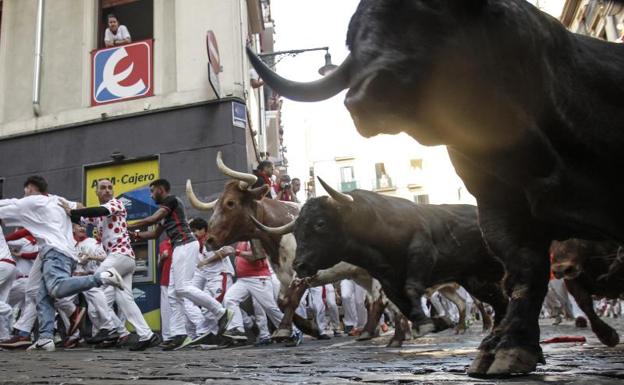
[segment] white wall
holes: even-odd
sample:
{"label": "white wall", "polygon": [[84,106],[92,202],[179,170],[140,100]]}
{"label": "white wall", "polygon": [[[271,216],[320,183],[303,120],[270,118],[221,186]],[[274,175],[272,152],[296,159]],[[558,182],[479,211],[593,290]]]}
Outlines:
{"label": "white wall", "polygon": [[91,62],[90,53],[97,45],[97,0],[46,0],[44,12],[43,59],[41,82],[41,117],[35,118],[32,105],[33,64],[35,40],[36,0],[4,0],[0,54],[0,137],[77,124],[101,119],[103,114],[110,117],[210,100],[216,98],[209,84],[207,71],[206,30],[213,30],[218,40],[223,71],[220,75],[222,96],[235,96],[244,98],[247,92],[247,61],[244,55],[244,46],[247,33],[247,10],[245,0],[154,0],[154,72],[155,96],[136,100],[95,107],[90,107]]}

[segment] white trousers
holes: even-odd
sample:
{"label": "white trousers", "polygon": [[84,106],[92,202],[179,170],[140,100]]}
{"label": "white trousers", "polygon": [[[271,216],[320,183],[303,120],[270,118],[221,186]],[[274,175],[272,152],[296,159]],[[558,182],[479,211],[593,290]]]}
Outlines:
{"label": "white trousers", "polygon": [[323,286],[319,286],[315,287],[308,288],[308,297],[310,306],[313,311],[317,325],[322,334],[327,328],[327,318],[325,314],[326,308],[325,303],[323,299]]}
{"label": "white trousers", "polygon": [[132,278],[136,267],[135,260],[127,255],[119,254],[109,254],[98,268],[98,273],[113,267],[117,270],[122,277],[125,290],[118,289],[111,286],[109,290],[114,290],[114,297],[120,311],[130,323],[134,326],[140,341],[148,340],[152,337],[153,333],[147,324],[139,308],[135,303],[132,291]]}
{"label": "white trousers", "polygon": [[326,305],[333,330],[337,330],[340,329],[340,323],[339,310],[336,301],[335,289],[333,284],[325,284],[326,294]]}
{"label": "white trousers", "polygon": [[10,326],[12,315],[12,308],[8,303],[8,298],[15,279],[15,272],[16,268],[15,265],[7,262],[0,261],[0,340],[7,340],[10,336]]}
{"label": "white trousers", "polygon": [[8,301],[9,305],[13,308],[13,312],[22,311],[25,305],[26,297],[26,288],[28,280],[27,278],[20,278],[14,280],[9,294]]}
{"label": "white trousers", "polygon": [[[173,277],[173,281],[169,283],[173,290],[175,301],[172,311],[171,332],[174,335],[180,335],[187,334],[184,326],[185,322],[185,318],[192,319],[197,317],[197,312],[201,313],[197,307],[201,306],[217,320],[218,320],[224,315],[225,311],[224,307],[209,294],[193,285],[192,281],[197,264],[199,260],[199,244],[196,240],[189,243],[175,247],[173,251],[170,279]],[[184,305],[184,299],[190,300],[197,310],[191,310],[193,306]]]}
{"label": "white trousers", "polygon": [[169,340],[173,337],[170,331],[170,325],[171,309],[169,301],[168,290],[168,286],[160,285],[160,304],[161,326],[161,332],[163,340]]}
{"label": "white trousers", "polygon": [[224,303],[226,307],[234,312],[234,316],[230,324],[229,329],[234,330],[244,331],[243,317],[240,308],[240,304],[251,296],[253,301],[259,305],[264,311],[268,319],[272,322],[275,327],[278,327],[284,315],[279,308],[274,297],[273,288],[271,277],[249,277],[247,278],[239,278],[226,293]]}
{"label": "white trousers", "polygon": [[365,326],[367,321],[367,310],[365,305],[366,291],[352,280],[341,280],[341,291],[344,314],[344,322],[345,326],[351,326],[362,330]]}

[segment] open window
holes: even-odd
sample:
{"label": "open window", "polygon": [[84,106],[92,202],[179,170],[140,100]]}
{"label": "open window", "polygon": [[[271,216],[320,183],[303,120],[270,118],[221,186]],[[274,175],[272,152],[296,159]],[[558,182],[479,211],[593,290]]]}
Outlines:
{"label": "open window", "polygon": [[153,38],[153,0],[99,0],[100,4],[99,11],[98,36],[98,48],[105,48],[104,40],[105,32],[108,27],[108,16],[111,14],[115,15],[120,25],[124,25],[128,30],[132,40],[134,42]]}

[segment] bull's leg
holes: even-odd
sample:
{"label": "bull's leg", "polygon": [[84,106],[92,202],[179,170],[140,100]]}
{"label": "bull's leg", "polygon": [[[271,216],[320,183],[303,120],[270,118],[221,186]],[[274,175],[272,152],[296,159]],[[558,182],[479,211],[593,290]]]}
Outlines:
{"label": "bull's leg", "polygon": [[428,235],[423,233],[414,234],[414,238],[410,244],[408,252],[407,276],[404,288],[406,294],[411,304],[411,310],[408,316],[412,324],[412,334],[415,339],[434,331],[436,328],[433,321],[423,312],[421,298],[426,292],[427,284],[437,256],[437,251]]}
{"label": "bull's leg", "polygon": [[483,302],[474,297],[473,298],[474,303],[480,314],[483,326],[482,327],[483,332],[485,333],[489,332],[492,327],[492,317],[488,313]]}
{"label": "bull's leg", "polygon": [[543,361],[542,351],[539,345],[539,330],[538,318],[547,289],[549,274],[548,250],[550,239],[546,236],[548,229],[540,223],[531,218],[529,209],[519,200],[513,201],[507,196],[505,206],[490,206],[486,203],[479,202],[480,225],[486,240],[493,252],[503,260],[507,273],[504,283],[504,288],[510,300],[506,315],[499,326],[490,336],[486,337],[480,347],[480,352],[468,372],[472,375],[505,376],[513,374],[524,374],[534,371],[538,362]]}
{"label": "bull's leg", "polygon": [[574,298],[583,312],[586,314],[589,320],[592,330],[603,344],[613,347],[619,343],[619,335],[614,329],[599,318],[595,312],[591,296],[576,280],[566,280],[565,282],[569,292]]}
{"label": "bull's leg", "polygon": [[455,328],[455,334],[464,333],[466,329],[466,303],[464,299],[458,294],[456,289],[452,287],[448,286],[444,286],[439,289],[440,294],[442,295],[454,304],[458,308],[459,316],[459,320],[457,325]]}
{"label": "bull's leg", "polygon": [[394,316],[395,320],[395,332],[393,336],[387,345],[387,347],[401,347],[403,343],[407,339],[407,334],[410,333],[410,327],[408,319],[400,312],[395,312]]}
{"label": "bull's leg", "polygon": [[386,303],[384,303],[382,296],[377,296],[377,298],[373,300],[369,307],[368,312],[367,322],[361,335],[357,339],[358,341],[369,340],[378,335],[378,325],[384,310],[386,307]]}
{"label": "bull's leg", "polygon": [[[277,330],[273,334],[272,338],[276,340],[281,340],[290,338],[292,335],[292,328],[293,320],[299,329],[307,334],[314,335],[314,328],[311,322],[295,314],[295,310],[298,306],[305,291],[306,287],[299,281],[295,281],[293,280],[288,288],[283,294],[282,298],[280,298],[279,305],[284,315]],[[316,334],[320,334],[317,327]]]}

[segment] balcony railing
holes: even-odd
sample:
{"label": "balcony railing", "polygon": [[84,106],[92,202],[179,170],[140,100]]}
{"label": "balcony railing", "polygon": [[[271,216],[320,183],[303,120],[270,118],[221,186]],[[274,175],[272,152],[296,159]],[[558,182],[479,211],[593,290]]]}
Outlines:
{"label": "balcony railing", "polygon": [[352,181],[348,182],[341,182],[341,187],[340,185],[341,192],[348,192],[357,189],[357,181]]}
{"label": "balcony railing", "polygon": [[391,178],[386,176],[381,178],[376,178],[374,184],[376,192],[377,191],[396,190],[396,187]]}

